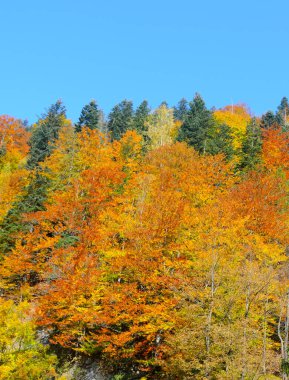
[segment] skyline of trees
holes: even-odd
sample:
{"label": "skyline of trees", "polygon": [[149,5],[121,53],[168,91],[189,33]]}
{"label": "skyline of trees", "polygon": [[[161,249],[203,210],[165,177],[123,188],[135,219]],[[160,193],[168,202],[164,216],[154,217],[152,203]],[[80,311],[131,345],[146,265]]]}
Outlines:
{"label": "skyline of trees", "polygon": [[[27,128],[22,122],[11,117],[0,116],[0,330],[0,377],[31,379],[64,379],[63,359],[80,355],[97,360],[106,370],[110,379],[222,380],[221,379],[289,379],[289,280],[288,276],[289,216],[289,133],[287,129],[288,100],[283,98],[276,112],[259,118],[253,117],[245,105],[226,106],[218,110],[208,110],[200,94],[191,101],[182,100],[172,109],[164,102],[154,111],[144,100],[135,111],[131,101],[123,101],[114,107],[105,126],[97,103],[93,101],[83,108],[77,126],[67,119],[64,105],[59,100],[31,127]],[[39,332],[45,335],[45,342],[39,339]]]}

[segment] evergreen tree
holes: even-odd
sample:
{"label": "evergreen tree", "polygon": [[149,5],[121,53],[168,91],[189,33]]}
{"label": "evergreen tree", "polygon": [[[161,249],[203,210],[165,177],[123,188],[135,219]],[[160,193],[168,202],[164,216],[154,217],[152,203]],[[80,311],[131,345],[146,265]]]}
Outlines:
{"label": "evergreen tree", "polygon": [[262,116],[260,126],[263,129],[269,129],[276,126],[278,123],[278,119],[272,111],[268,111]]}
{"label": "evergreen tree", "polygon": [[285,97],[284,96],[281,100],[279,107],[278,105],[276,116],[279,125],[280,124],[286,131],[288,128],[288,124],[287,120],[289,116],[289,106],[288,99]]}
{"label": "evergreen tree", "polygon": [[41,119],[37,123],[32,132],[31,138],[29,142],[30,147],[30,151],[28,160],[27,165],[29,169],[33,169],[49,155],[53,149],[53,143],[58,137],[59,130],[63,126],[66,115],[66,110],[60,99],[58,101],[49,108],[47,114],[43,115]]}
{"label": "evergreen tree", "polygon": [[252,118],[251,122],[248,125],[246,129],[246,134],[242,144],[241,153],[241,159],[239,167],[241,170],[247,169],[249,170],[254,168],[260,161],[260,154],[262,147],[262,135],[260,127],[257,122],[256,118]]}
{"label": "evergreen tree", "polygon": [[114,107],[109,115],[107,127],[108,131],[111,135],[111,140],[118,140],[124,135],[127,130],[133,129],[133,118],[134,114],[133,109],[133,103],[127,100],[123,100],[122,102],[118,104]]}
{"label": "evergreen tree", "polygon": [[233,142],[233,138],[231,134],[231,128],[225,124],[214,123],[208,131],[208,136],[207,143],[206,152],[213,155],[223,153],[228,160],[232,158],[234,153]]}
{"label": "evergreen tree", "polygon": [[54,147],[53,143],[57,140],[60,129],[64,126],[65,118],[65,108],[60,100],[58,101],[50,107],[47,114],[43,115],[34,128],[32,134],[30,141],[30,150],[27,165],[31,172],[29,182],[22,194],[14,203],[11,209],[3,220],[0,226],[0,253],[5,254],[14,248],[15,242],[20,231],[28,231],[32,228],[31,224],[24,222],[23,218],[23,214],[30,212],[34,212],[44,210],[44,203],[47,198],[47,193],[49,186],[49,180],[43,174],[43,170],[38,164],[44,161],[50,154]]}
{"label": "evergreen tree", "polygon": [[162,101],[159,106],[158,108],[163,107],[161,106],[166,106],[164,107],[169,108],[169,106],[167,102],[168,101]]}
{"label": "evergreen tree", "polygon": [[146,134],[147,130],[145,123],[150,113],[150,109],[146,100],[144,100],[139,106],[136,110],[135,113],[133,121],[133,126],[137,133],[144,136]]}
{"label": "evergreen tree", "polygon": [[202,98],[199,94],[196,94],[193,100],[189,105],[189,109],[186,117],[179,131],[178,140],[187,142],[191,146],[195,148],[198,152],[202,153],[206,153],[206,146],[208,138],[208,130],[212,127],[213,123],[213,119],[212,114],[206,107],[204,102]]}
{"label": "evergreen tree", "polygon": [[184,98],[183,98],[177,103],[179,104],[175,107],[174,108],[174,115],[175,119],[183,122],[187,116],[188,112],[188,103],[186,99]]}
{"label": "evergreen tree", "polygon": [[100,117],[98,108],[96,103],[93,99],[89,104],[85,105],[82,110],[79,118],[79,122],[76,124],[75,128],[76,132],[80,132],[83,126],[84,127],[85,126],[93,130],[99,128],[99,121]]}

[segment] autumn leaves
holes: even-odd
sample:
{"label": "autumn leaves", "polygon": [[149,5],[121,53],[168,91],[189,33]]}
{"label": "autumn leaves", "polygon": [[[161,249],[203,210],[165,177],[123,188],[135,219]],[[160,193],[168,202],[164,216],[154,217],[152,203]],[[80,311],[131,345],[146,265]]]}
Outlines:
{"label": "autumn leaves", "polygon": [[288,280],[281,274],[286,264],[285,250],[288,243],[288,220],[287,199],[288,185],[287,134],[277,130],[270,130],[264,134],[263,149],[257,170],[242,174],[235,170],[235,163],[224,159],[223,155],[201,155],[184,143],[173,143],[171,138],[175,125],[172,121],[165,141],[156,135],[156,146],[144,154],[141,137],[133,131],[127,131],[120,140],[112,142],[98,131],[84,128],[77,135],[67,121],[60,131],[50,155],[38,165],[42,176],[47,179],[47,198],[42,210],[25,213],[24,220],[29,229],[23,230],[16,238],[15,248],[5,256],[0,269],[3,291],[17,303],[24,299],[30,303],[35,323],[49,333],[51,344],[103,358],[109,368],[130,372],[136,369],[150,378],[195,379],[226,379],[258,377],[278,374],[280,369],[278,321],[283,334],[286,290]]}

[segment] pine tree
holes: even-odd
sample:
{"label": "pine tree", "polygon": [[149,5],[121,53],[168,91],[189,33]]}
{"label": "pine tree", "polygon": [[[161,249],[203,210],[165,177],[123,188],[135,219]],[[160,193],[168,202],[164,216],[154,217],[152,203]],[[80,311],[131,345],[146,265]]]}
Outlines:
{"label": "pine tree", "polygon": [[0,225],[0,253],[5,254],[14,248],[15,242],[20,231],[27,231],[32,228],[31,224],[24,222],[23,218],[23,214],[37,211],[44,210],[44,204],[47,198],[47,193],[49,186],[49,180],[43,174],[43,169],[39,164],[44,161],[46,157],[50,155],[54,148],[54,144],[58,137],[60,129],[64,126],[65,120],[65,108],[60,100],[59,100],[49,108],[47,114],[43,115],[34,128],[29,142],[30,148],[29,157],[27,162],[27,166],[31,171],[29,182],[22,194],[14,203]]}
{"label": "pine tree", "polygon": [[288,122],[287,120],[289,116],[289,105],[287,97],[283,97],[281,100],[280,104],[277,109],[276,118],[279,124],[286,130],[288,129]]}
{"label": "pine tree", "polygon": [[32,132],[31,138],[29,142],[30,147],[30,151],[28,160],[27,165],[29,169],[32,169],[39,165],[40,162],[43,162],[46,157],[50,155],[50,154],[53,149],[53,143],[58,137],[59,130],[63,126],[66,115],[66,110],[60,99],[56,103],[51,106],[46,114],[42,115],[41,119],[37,122]]}
{"label": "pine tree", "polygon": [[82,110],[80,115],[79,120],[75,127],[76,132],[80,132],[82,128],[84,126],[89,128],[93,130],[94,129],[98,129],[99,127],[99,121],[100,117],[98,108],[96,103],[93,99],[89,104],[85,105]]}
{"label": "pine tree", "polygon": [[252,118],[251,122],[247,125],[246,134],[242,144],[241,153],[241,159],[240,163],[239,168],[243,170],[246,169],[253,169],[260,161],[260,155],[262,147],[262,135],[261,130],[256,118]]}
{"label": "pine tree", "polygon": [[263,129],[269,129],[278,125],[278,119],[272,111],[268,111],[262,116],[260,126]]}
{"label": "pine tree", "polygon": [[204,102],[202,98],[199,94],[196,94],[192,102],[190,102],[188,111],[187,116],[179,131],[178,140],[187,142],[191,146],[195,148],[198,152],[202,153],[206,153],[206,146],[208,138],[208,130],[212,127],[213,123],[212,113],[206,107]]}
{"label": "pine tree", "polygon": [[174,108],[174,115],[175,119],[183,122],[187,116],[188,112],[188,103],[186,99],[184,98],[183,98],[177,103],[179,104],[175,107]]}
{"label": "pine tree", "polygon": [[107,128],[109,133],[111,134],[111,140],[119,140],[124,134],[128,130],[133,129],[133,118],[134,114],[133,109],[133,102],[126,100],[124,100],[118,104],[114,107],[109,115]]}
{"label": "pine tree", "polygon": [[143,136],[146,134],[147,130],[145,123],[150,113],[150,109],[146,100],[144,100],[139,106],[136,110],[135,113],[133,121],[133,126],[135,131],[139,134]]}
{"label": "pine tree", "polygon": [[223,153],[227,159],[231,159],[234,153],[233,142],[233,138],[230,127],[225,124],[214,123],[214,124],[208,131],[208,136],[206,149],[206,153],[213,155]]}

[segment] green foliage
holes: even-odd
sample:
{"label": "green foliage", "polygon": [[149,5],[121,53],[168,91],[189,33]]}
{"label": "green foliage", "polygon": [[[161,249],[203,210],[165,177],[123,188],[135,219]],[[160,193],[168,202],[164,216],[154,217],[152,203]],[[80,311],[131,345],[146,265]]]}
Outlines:
{"label": "green foliage", "polygon": [[253,118],[249,124],[246,129],[246,134],[244,139],[242,143],[241,152],[241,159],[239,167],[240,169],[244,170],[254,169],[259,162],[260,164],[260,155],[262,147],[262,137],[261,130],[257,122],[256,118]]}
{"label": "green foliage", "polygon": [[225,124],[221,124],[215,123],[208,131],[208,138],[207,143],[206,152],[211,155],[223,153],[228,160],[232,158],[234,153],[233,143],[233,139],[230,128]]}
{"label": "green foliage", "polygon": [[127,130],[132,130],[133,128],[134,113],[133,110],[133,103],[127,100],[123,100],[122,102],[118,104],[114,107],[109,115],[107,128],[112,140],[118,140],[124,135]]}
{"label": "green foliage", "polygon": [[177,103],[179,104],[175,107],[174,108],[174,115],[175,119],[183,122],[186,118],[188,113],[188,103],[186,99],[184,98],[183,98]]}
{"label": "green foliage", "polygon": [[44,203],[47,197],[47,190],[49,186],[49,180],[38,171],[36,171],[31,177],[30,181],[24,191],[14,203],[12,207],[4,218],[0,225],[0,257],[1,257],[9,252],[14,248],[16,239],[17,239],[19,233],[23,231],[29,231],[32,226],[23,220],[23,214],[30,212],[32,212],[44,210]]}
{"label": "green foliage", "polygon": [[278,123],[278,119],[272,111],[268,111],[262,116],[260,126],[263,129],[269,129],[276,126]]}
{"label": "green foliage", "polygon": [[136,110],[135,113],[133,121],[133,126],[135,131],[139,134],[143,136],[145,136],[147,132],[146,121],[150,113],[150,106],[149,108],[148,103],[145,99],[139,106]]}
{"label": "green foliage", "polygon": [[179,131],[178,140],[187,142],[187,144],[195,148],[198,152],[202,153],[206,153],[207,148],[208,132],[212,128],[213,122],[212,114],[206,107],[204,102],[202,98],[199,94],[196,94],[193,100],[189,105],[189,109],[186,117]]}
{"label": "green foliage", "polygon": [[91,129],[97,129],[99,126],[99,119],[100,119],[99,115],[99,111],[96,103],[93,99],[89,104],[85,105],[82,110],[79,118],[79,122],[76,124],[75,128],[76,132],[80,132],[83,126],[84,127],[85,126]]}
{"label": "green foliage", "polygon": [[31,140],[29,141],[30,149],[27,165],[29,169],[34,171],[30,176],[29,182],[23,192],[14,203],[11,209],[3,220],[0,226],[0,252],[1,256],[7,253],[13,249],[19,232],[31,229],[31,225],[23,221],[23,214],[43,210],[43,205],[46,200],[47,192],[49,185],[49,180],[43,174],[43,169],[38,165],[42,162],[50,155],[54,148],[54,143],[58,138],[60,129],[65,125],[65,108],[60,100],[59,100],[50,107],[48,111],[37,123],[32,132]]}
{"label": "green foliage", "polygon": [[27,163],[29,169],[32,169],[39,165],[39,163],[44,161],[46,157],[50,155],[54,147],[53,143],[57,140],[60,128],[62,127],[64,123],[66,110],[61,101],[59,100],[49,108],[47,114],[43,115],[41,119],[37,122],[32,132],[31,138],[29,142],[30,148],[30,152],[29,157]]}
{"label": "green foliage", "polygon": [[288,125],[289,109],[289,105],[287,97],[283,97],[281,100],[280,104],[277,109],[276,117],[278,120],[278,124],[281,125],[284,130],[288,130]]}

